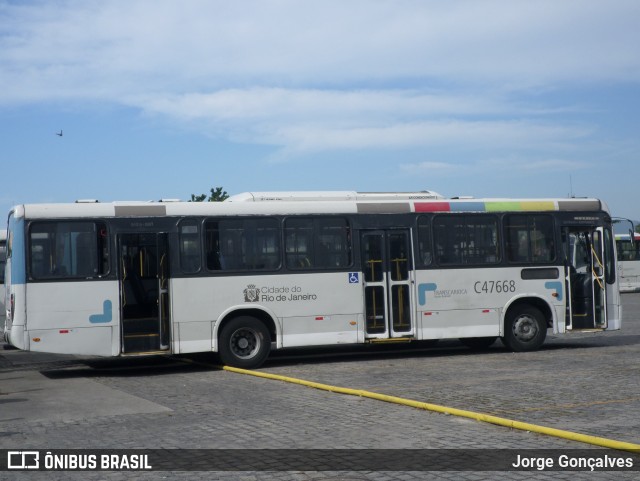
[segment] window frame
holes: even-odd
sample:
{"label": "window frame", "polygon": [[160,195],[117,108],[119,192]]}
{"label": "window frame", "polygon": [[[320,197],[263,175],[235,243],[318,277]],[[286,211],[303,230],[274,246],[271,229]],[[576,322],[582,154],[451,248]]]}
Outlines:
{"label": "window frame", "polygon": [[[283,248],[281,219],[274,216],[256,216],[226,217],[209,217],[204,219],[202,233],[204,237],[203,248],[205,259],[204,267],[207,272],[218,274],[252,272],[266,273],[279,271],[282,267],[282,254]],[[258,223],[263,222],[272,222],[268,229],[273,231],[275,235],[270,239],[275,241],[273,254],[262,258],[266,259],[272,258],[276,260],[275,264],[265,263],[265,268],[247,267],[246,262],[238,267],[234,266],[238,259],[249,255],[242,245],[246,239],[247,223],[255,222],[254,231],[259,228]],[[236,241],[240,241],[240,251],[231,254],[228,249],[224,250],[220,234],[223,230],[219,227],[221,223],[234,223],[235,221],[242,224],[240,237],[235,238],[227,237],[224,241],[231,241],[231,245]],[[218,232],[217,239],[211,238],[211,232]],[[216,223],[215,230],[209,227]],[[212,241],[217,241],[217,246],[212,245]]]}
{"label": "window frame", "polygon": [[[499,266],[502,262],[502,238],[500,218],[496,215],[484,213],[454,213],[450,214],[440,214],[434,215],[431,222],[432,226],[433,254],[435,264],[444,268],[456,268],[488,266]],[[493,243],[483,243],[478,246],[477,237],[469,233],[469,228],[478,229],[489,225],[493,226],[491,232],[495,237]],[[443,262],[445,250],[449,252],[452,257],[452,261]],[[445,228],[446,235],[444,239],[440,238],[442,230],[440,226]],[[464,231],[462,236],[457,228],[464,225]],[[476,222],[480,220],[486,220],[491,222],[482,223]],[[492,246],[495,252],[488,251]],[[460,254],[455,254],[457,249]],[[477,253],[471,254],[474,250]],[[483,256],[486,260],[482,261]]]}
{"label": "window frame", "polygon": [[[111,274],[111,249],[109,224],[105,221],[93,219],[62,219],[54,221],[44,220],[35,220],[29,223],[27,235],[27,268],[29,282],[54,281],[76,281],[104,279]],[[93,233],[95,236],[91,254],[95,254],[93,266],[89,265],[89,269],[94,268],[92,273],[78,273],[81,266],[78,260],[79,256],[87,254],[82,247],[78,247],[80,235]],[[35,273],[40,269],[34,269],[36,258],[34,254],[34,234],[43,234],[46,244],[42,243],[43,256],[49,255],[49,265],[48,274],[43,274],[46,270],[45,259],[42,260],[43,273]],[[82,230],[71,230],[74,225],[93,226],[93,232]],[[61,235],[68,235],[72,243],[64,239],[58,242],[57,237]],[[50,225],[56,230],[48,229],[38,233],[36,229]],[[75,272],[69,273],[67,269],[74,264],[76,265]],[[64,225],[70,226],[66,229],[58,229]],[[67,272],[63,273],[63,267]],[[97,241],[102,238],[102,242]],[[58,261],[59,256],[62,260]]]}
{"label": "window frame", "polygon": [[[282,230],[284,239],[283,244],[284,264],[287,269],[294,272],[309,271],[342,271],[352,269],[354,265],[353,226],[350,217],[342,215],[318,215],[312,216],[303,215],[299,216],[291,216],[284,219]],[[310,227],[306,236],[310,241],[307,250],[301,255],[298,250],[290,251],[290,235],[301,229],[297,227],[289,227],[289,225],[296,222],[308,222]],[[328,237],[327,230],[333,228],[340,228],[340,238],[344,247],[340,249],[331,248],[334,244],[329,244],[330,248],[323,247],[322,237]],[[324,263],[317,262],[324,257],[328,260],[332,257],[338,260],[335,266],[328,262]],[[338,221],[345,223],[341,226],[328,224],[322,225],[322,221]],[[297,257],[296,265],[290,262],[293,256]],[[344,256],[344,262],[339,261]]]}
{"label": "window frame", "polygon": [[[558,263],[559,256],[557,239],[555,219],[553,215],[542,213],[519,213],[508,213],[503,216],[502,223],[502,227],[506,262],[510,265],[554,265]],[[521,258],[512,258],[511,254],[515,253],[512,247],[516,247],[516,242],[510,243],[511,235],[509,230],[514,228],[516,224],[510,222],[510,219],[521,218],[520,222],[526,221],[526,225],[521,232],[526,232],[526,255]],[[546,236],[543,230],[534,228],[542,219],[548,222]],[[539,242],[544,242],[543,248],[549,252],[549,256],[545,257],[539,254],[536,255],[536,249],[541,249]],[[536,239],[531,238],[534,232],[539,232],[543,233],[543,237]],[[521,239],[517,239],[519,251],[521,248]]]}

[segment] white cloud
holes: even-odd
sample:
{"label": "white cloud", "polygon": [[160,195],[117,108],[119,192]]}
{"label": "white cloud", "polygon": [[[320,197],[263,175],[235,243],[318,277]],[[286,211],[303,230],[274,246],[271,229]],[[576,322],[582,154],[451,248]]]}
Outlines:
{"label": "white cloud", "polygon": [[341,118],[351,124],[356,118],[359,123],[368,119],[373,124],[381,118],[400,117],[406,118],[461,115],[466,116],[508,113],[514,109],[504,101],[470,94],[433,93],[410,90],[391,89],[387,90],[344,90],[292,89],[255,87],[246,89],[227,89],[207,94],[197,93],[164,97],[144,97],[130,100],[149,112],[165,114],[187,120],[252,121],[274,118],[305,118],[310,121],[328,119],[335,123]]}
{"label": "white cloud", "polygon": [[559,1],[464,0],[450,3],[433,0],[363,0],[308,2],[293,0],[244,0],[239,2],[199,0],[131,0],[101,1],[69,0],[61,2],[3,3],[0,9],[0,105],[63,101],[78,106],[93,101],[122,105],[228,140],[273,146],[278,150],[276,158],[285,159],[296,155],[341,149],[399,149],[453,147],[463,151],[527,149],[550,155],[553,150],[570,150],[591,138],[595,128],[555,117],[568,107],[518,101],[512,93],[533,85],[542,89],[596,82],[640,81],[640,57],[636,52],[640,39],[640,1],[569,0]]}
{"label": "white cloud", "polygon": [[194,94],[161,98],[143,98],[135,100],[147,113],[181,119],[210,135],[223,136],[239,141],[270,145],[282,148],[280,156],[285,158],[294,154],[343,149],[404,148],[450,145],[468,149],[479,148],[536,147],[552,144],[558,148],[589,135],[592,129],[584,126],[558,125],[550,121],[513,119],[519,109],[500,99],[451,93],[438,95],[410,90],[372,90],[336,91],[303,89],[299,90],[254,88],[245,90],[234,89],[208,94]]}
{"label": "white cloud", "polygon": [[508,157],[497,159],[472,158],[467,162],[458,160],[452,161],[426,161],[400,164],[400,170],[413,178],[447,178],[455,176],[461,179],[485,176],[498,177],[504,180],[510,177],[525,178],[530,175],[534,178],[543,178],[552,175],[556,178],[559,173],[573,173],[587,170],[593,166],[589,162],[560,158],[546,158],[534,153],[527,157]]}
{"label": "white cloud", "polygon": [[511,121],[443,121],[424,121],[405,123],[400,122],[383,126],[334,129],[330,126],[288,126],[269,133],[275,143],[279,143],[303,150],[315,150],[416,147],[454,145],[464,149],[466,144],[470,149],[487,148],[496,149],[508,147],[530,148],[551,143],[560,144],[584,135],[587,131],[565,127],[538,125],[529,122]]}
{"label": "white cloud", "polygon": [[361,0],[316,2],[247,0],[238,2],[195,0],[181,2],[154,0],[88,1],[70,0],[56,3],[3,4],[0,8],[0,77],[0,103],[35,100],[80,99],[94,98],[118,102],[129,96],[155,92],[165,95],[215,91],[235,86],[274,86],[331,85],[335,87],[388,83],[399,79],[473,84],[490,82],[514,86],[553,84],[558,82],[631,81],[640,80],[640,59],[635,50],[640,41],[640,3],[634,0],[603,2],[599,0],[543,0],[518,2],[499,0],[445,2],[416,0]]}

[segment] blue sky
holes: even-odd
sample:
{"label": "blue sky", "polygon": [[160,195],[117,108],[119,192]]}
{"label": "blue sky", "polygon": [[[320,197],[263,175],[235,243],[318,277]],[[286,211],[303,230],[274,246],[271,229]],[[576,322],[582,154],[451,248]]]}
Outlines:
{"label": "blue sky", "polygon": [[613,215],[640,219],[640,208],[635,198],[640,172],[640,2],[636,0],[475,0],[463,1],[401,0],[227,0],[0,1],[0,213],[17,203],[73,201],[77,199],[128,200],[186,199],[221,185],[231,194],[254,190],[329,190],[396,191],[433,190],[446,196],[503,197],[542,197],[595,196],[607,201]]}

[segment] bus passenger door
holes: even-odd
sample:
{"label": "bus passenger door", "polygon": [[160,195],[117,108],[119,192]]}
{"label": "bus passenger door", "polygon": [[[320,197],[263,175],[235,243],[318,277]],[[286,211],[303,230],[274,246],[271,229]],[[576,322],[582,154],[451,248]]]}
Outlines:
{"label": "bus passenger door", "polygon": [[365,311],[365,337],[381,339],[407,337],[415,335],[414,314],[411,285],[414,275],[410,253],[410,231],[406,229],[389,229],[376,231],[367,231],[362,234],[361,241],[362,263],[364,277]]}
{"label": "bus passenger door", "polygon": [[158,235],[158,256],[159,260],[157,268],[158,272],[157,281],[159,297],[158,301],[159,345],[160,350],[168,350],[170,339],[170,315],[169,292],[169,256],[167,234],[163,233]]}
{"label": "bus passenger door", "polygon": [[605,252],[604,229],[600,227],[572,228],[563,229],[563,240],[567,261],[566,279],[568,296],[567,308],[568,316],[567,330],[594,329],[602,329],[607,327],[607,300],[605,270]]}
{"label": "bus passenger door", "polygon": [[137,233],[119,235],[118,249],[121,309],[121,352],[124,354],[162,352],[168,351],[170,346],[169,273],[167,234],[163,233]]}

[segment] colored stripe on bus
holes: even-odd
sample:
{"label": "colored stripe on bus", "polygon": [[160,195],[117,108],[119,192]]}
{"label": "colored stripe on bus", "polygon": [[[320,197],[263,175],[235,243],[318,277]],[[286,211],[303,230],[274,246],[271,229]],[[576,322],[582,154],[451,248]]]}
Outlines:
{"label": "colored stripe on bus", "polygon": [[551,201],[491,201],[486,202],[487,212],[507,211],[551,211],[556,210],[555,202]]}
{"label": "colored stripe on bus", "polygon": [[[494,212],[527,211],[552,211],[557,210],[555,201],[463,201],[461,202],[415,202],[414,205],[415,212]],[[571,205],[572,210],[577,210],[575,205]]]}
{"label": "colored stripe on bus", "polygon": [[415,212],[447,212],[451,211],[449,202],[415,202],[414,204]]}

